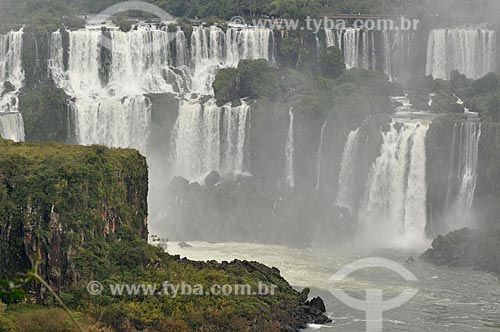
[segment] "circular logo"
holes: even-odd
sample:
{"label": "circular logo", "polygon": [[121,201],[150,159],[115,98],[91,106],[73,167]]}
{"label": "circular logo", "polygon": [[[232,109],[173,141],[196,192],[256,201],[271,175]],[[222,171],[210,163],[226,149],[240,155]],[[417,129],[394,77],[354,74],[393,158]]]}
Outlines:
{"label": "circular logo", "polygon": [[90,281],[87,286],[87,290],[90,295],[92,295],[96,296],[101,294],[103,290],[104,289],[102,284],[100,282],[96,281]]}
{"label": "circular logo", "polygon": [[[153,5],[153,4],[140,1],[124,1],[126,2],[119,3],[110,7],[88,20],[92,24],[100,24],[108,20],[115,15],[121,13],[129,11],[138,11],[152,14],[160,19],[162,23],[168,22],[175,23],[177,19],[172,15],[157,6]],[[102,47],[110,49],[112,46],[112,37],[108,34],[102,34]],[[164,47],[164,43],[153,43],[151,39],[146,39],[143,43],[151,43],[150,48],[154,49],[156,47],[160,49]],[[173,41],[176,37],[176,32],[166,30],[162,32],[166,34],[168,42]]]}
{"label": "circular logo", "polygon": [[245,26],[246,24],[245,19],[243,17],[239,16],[236,16],[230,19],[232,20],[229,21],[229,25],[238,26]]}
{"label": "circular logo", "polygon": [[[363,301],[350,296],[342,290],[331,286],[330,290],[331,294],[348,306],[355,309],[366,312],[366,332],[382,332],[383,328],[382,320],[383,318],[383,312],[391,310],[400,306],[408,301],[418,293],[418,289],[409,288],[405,289],[401,294],[389,300],[384,301],[383,296],[383,290],[379,289],[366,289],[366,300]],[[392,271],[398,274],[407,281],[414,282],[419,280],[410,271],[398,263],[382,258],[366,258],[354,262],[347,265],[329,279],[330,285],[344,280],[352,273],[362,269],[375,267],[382,268]]]}

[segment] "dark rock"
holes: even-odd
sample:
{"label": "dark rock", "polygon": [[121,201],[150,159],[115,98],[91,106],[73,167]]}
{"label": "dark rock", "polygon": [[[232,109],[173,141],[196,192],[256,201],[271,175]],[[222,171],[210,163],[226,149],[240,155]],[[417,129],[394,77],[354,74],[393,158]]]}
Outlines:
{"label": "dark rock", "polygon": [[192,248],[192,246],[185,242],[180,242],[179,245],[179,247],[183,249],[186,248]]}
{"label": "dark rock", "polygon": [[407,264],[414,263],[416,261],[414,257],[412,256],[410,256],[406,261]]}
{"label": "dark rock", "polygon": [[205,185],[208,186],[214,186],[219,183],[220,183],[221,179],[221,177],[218,172],[214,171],[213,171],[205,177]]}
{"label": "dark rock", "polygon": [[326,312],[326,308],[324,302],[320,297],[315,297],[317,298],[313,298],[310,302],[310,306],[319,309],[321,313],[325,313]]}
{"label": "dark rock", "polygon": [[3,88],[4,92],[1,94],[4,95],[6,93],[12,92],[16,91],[16,89],[14,85],[11,82],[7,81],[4,84]]}

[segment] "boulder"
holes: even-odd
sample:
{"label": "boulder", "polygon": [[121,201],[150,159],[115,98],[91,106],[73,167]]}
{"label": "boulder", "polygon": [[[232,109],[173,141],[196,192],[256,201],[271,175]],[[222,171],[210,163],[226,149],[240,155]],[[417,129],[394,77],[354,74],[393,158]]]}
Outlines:
{"label": "boulder", "polygon": [[205,177],[205,185],[208,186],[214,186],[219,183],[220,183],[221,179],[221,177],[218,172],[214,171],[213,171]]}

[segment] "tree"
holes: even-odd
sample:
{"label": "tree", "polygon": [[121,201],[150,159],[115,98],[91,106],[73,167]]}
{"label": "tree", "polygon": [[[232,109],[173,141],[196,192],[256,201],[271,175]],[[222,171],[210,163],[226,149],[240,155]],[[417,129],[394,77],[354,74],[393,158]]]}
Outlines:
{"label": "tree", "polygon": [[340,76],[344,72],[346,68],[342,51],[336,47],[330,47],[321,53],[319,61],[319,68],[322,74],[329,77],[335,78]]}

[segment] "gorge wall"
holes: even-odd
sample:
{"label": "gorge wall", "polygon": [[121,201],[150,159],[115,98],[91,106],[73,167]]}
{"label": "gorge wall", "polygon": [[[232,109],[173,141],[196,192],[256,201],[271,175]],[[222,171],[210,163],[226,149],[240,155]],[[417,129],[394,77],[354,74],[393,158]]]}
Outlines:
{"label": "gorge wall", "polygon": [[[154,231],[171,232],[182,239],[187,235],[216,241],[221,234],[202,235],[204,228],[233,229],[226,234],[241,239],[269,240],[284,227],[295,228],[298,238],[323,236],[322,227],[349,230],[368,226],[371,214],[391,221],[391,227],[406,242],[448,229],[449,212],[453,206],[465,206],[468,214],[478,202],[473,199],[475,191],[481,192],[479,153],[483,129],[480,125],[459,122],[443,131],[448,136],[439,138],[433,121],[390,119],[395,110],[388,97],[403,93],[395,86],[387,87],[380,73],[385,73],[391,81],[404,83],[408,79],[426,74],[448,79],[448,72],[455,68],[474,79],[495,68],[496,38],[494,31],[484,27],[442,30],[426,27],[416,32],[366,31],[349,28],[343,31],[322,31],[316,36],[280,33],[261,28],[197,27],[190,29],[175,27],[151,28],[139,26],[126,33],[116,28],[93,27],[74,31],[64,30],[48,33],[29,29],[10,33],[4,40],[22,39],[21,45],[12,42],[3,58],[22,65],[24,77],[16,90],[9,92],[21,112],[6,112],[1,117],[20,124],[26,139],[36,141],[64,141],[80,145],[101,144],[108,146],[136,148],[147,157],[151,170],[150,212]],[[236,67],[243,59],[265,59],[278,74],[286,96],[260,96],[222,103],[213,96],[212,85],[219,69]],[[308,97],[303,85],[311,84],[306,77],[299,78],[299,70],[309,66],[313,71],[321,60],[320,54],[333,45],[339,47],[350,70],[339,79],[334,101],[326,101],[331,92],[327,90]],[[209,186],[204,178],[215,170],[224,186]],[[169,187],[173,178],[181,176],[188,182],[179,179]],[[264,231],[271,224],[273,232]],[[461,55],[451,59],[449,53]],[[230,192],[232,200],[224,201]],[[463,50],[470,42],[472,49]]]}
{"label": "gorge wall", "polygon": [[95,272],[104,267],[104,257],[95,257],[97,247],[103,250],[108,244],[121,240],[148,239],[147,216],[148,172],[145,158],[133,150],[111,150],[102,146],[82,147],[69,146],[57,143],[47,145],[28,143],[16,143],[0,140],[0,222],[1,263],[0,278],[13,278],[12,271],[26,271],[33,268],[39,261],[38,272],[57,290],[80,283],[81,275],[88,273],[86,264],[94,264]]}

